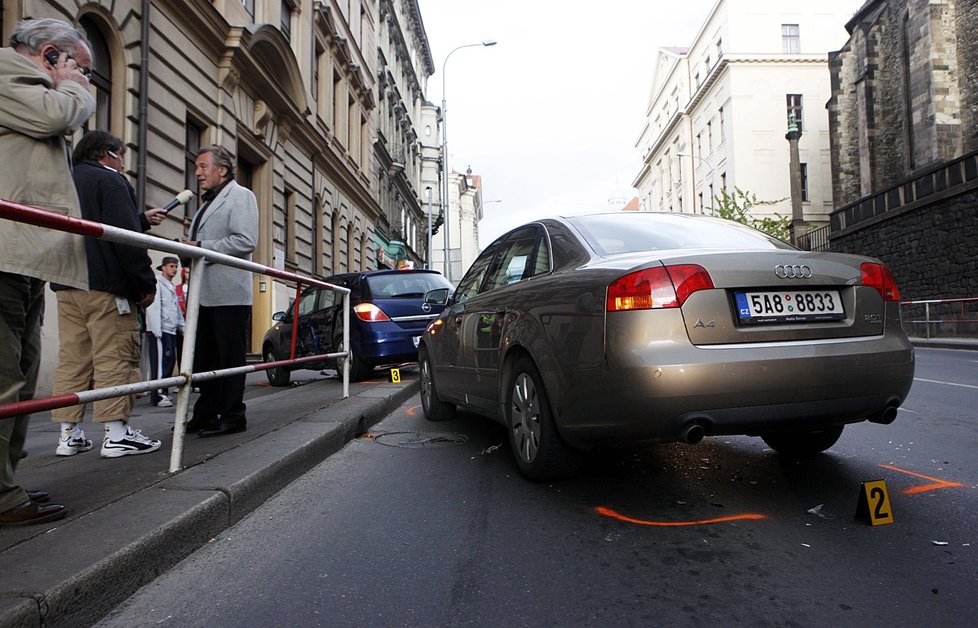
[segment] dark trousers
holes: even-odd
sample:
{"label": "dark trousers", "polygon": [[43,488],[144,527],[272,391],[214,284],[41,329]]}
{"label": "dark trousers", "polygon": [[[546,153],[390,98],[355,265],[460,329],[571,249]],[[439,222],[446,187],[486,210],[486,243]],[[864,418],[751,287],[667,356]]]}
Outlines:
{"label": "dark trousers", "polygon": [[[246,365],[246,335],[250,311],[250,306],[219,306],[215,307],[200,307],[194,361],[194,373]],[[200,395],[194,407],[193,421],[206,424],[217,422],[223,425],[242,426],[246,424],[246,406],[243,400],[245,384],[245,374],[240,374],[199,383]]]}
{"label": "dark trousers", "polygon": [[[154,336],[149,344],[151,379],[158,379],[172,376],[176,361],[176,334],[161,333],[158,344]],[[151,401],[154,405],[161,400],[162,396],[168,394],[168,388],[163,388],[151,392]],[[157,371],[162,362],[161,371]],[[162,356],[158,355],[161,349]]]}
{"label": "dark trousers", "polygon": [[[0,404],[33,399],[40,360],[40,330],[44,307],[44,281],[25,276],[0,272]],[[0,512],[16,507],[28,499],[25,491],[16,483],[14,475],[27,435],[29,416],[19,416],[0,420]]]}

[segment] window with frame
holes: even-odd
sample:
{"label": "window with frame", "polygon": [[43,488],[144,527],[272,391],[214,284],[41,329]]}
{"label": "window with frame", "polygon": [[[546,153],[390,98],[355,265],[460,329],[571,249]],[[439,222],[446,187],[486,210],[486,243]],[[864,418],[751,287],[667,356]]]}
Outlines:
{"label": "window with frame", "polygon": [[800,29],[798,24],[782,24],[782,36],[783,52],[789,54],[800,54]]}
{"label": "window with frame", "polygon": [[334,68],[332,82],[332,109],[331,126],[334,136],[338,139],[343,140],[339,136],[340,122],[342,119],[342,114],[344,101],[343,97],[343,85],[342,78],[339,72]]}
{"label": "window with frame", "polygon": [[100,29],[92,18],[85,16],[80,21],[80,25],[91,45],[93,58],[92,72],[90,78],[90,83],[95,89],[96,107],[92,118],[83,125],[85,131],[96,129],[103,130],[111,130],[112,72],[112,60],[107,43]]}
{"label": "window with frame", "polygon": [[792,120],[792,114],[794,117],[794,121],[799,132],[803,132],[802,113],[803,115],[802,94],[786,94],[786,104],[789,127]]}
{"label": "window with frame", "polygon": [[320,73],[323,68],[325,54],[323,49],[318,42],[314,44],[313,51],[312,93],[316,103],[316,112],[321,118],[323,114],[323,95],[320,90],[321,88]]}
{"label": "window with frame", "polygon": [[294,261],[296,257],[296,241],[295,226],[296,222],[295,217],[296,214],[295,193],[292,189],[286,189],[284,197],[284,234],[283,234],[287,260]]}
{"label": "window with frame", "polygon": [[[185,163],[184,182],[185,188],[199,193],[196,175],[196,160],[197,154],[202,144],[202,138],[204,131],[203,126],[188,118],[185,123]],[[196,195],[183,206],[184,219],[191,219],[196,212],[198,205],[198,198]]]}
{"label": "window with frame", "polygon": [[808,176],[808,172],[807,163],[800,163],[801,192],[803,202],[809,202]]}
{"label": "window with frame", "polygon": [[292,19],[293,15],[293,8],[291,4],[288,0],[282,0],[281,4],[280,27],[282,34],[287,41],[291,42]]}

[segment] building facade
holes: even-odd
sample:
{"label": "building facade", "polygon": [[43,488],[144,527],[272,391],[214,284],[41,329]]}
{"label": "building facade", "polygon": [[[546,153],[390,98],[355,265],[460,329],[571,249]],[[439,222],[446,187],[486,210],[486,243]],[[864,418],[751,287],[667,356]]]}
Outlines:
{"label": "building facade", "polygon": [[[200,145],[221,144],[237,156],[237,180],[255,192],[260,210],[260,239],[253,258],[257,263],[316,276],[388,266],[394,240],[405,244],[399,253],[416,260],[425,249],[419,191],[426,176],[416,130],[424,117],[435,120],[434,113],[425,113],[424,86],[433,68],[416,0],[124,0],[78,3],[61,0],[3,0],[0,28],[5,46],[14,24],[23,17],[60,17],[86,32],[96,53],[93,84],[99,106],[87,128],[108,130],[127,142],[126,168],[142,208],[162,206],[183,189],[197,190],[193,162]],[[270,277],[256,275],[248,350],[256,354],[273,313],[286,308],[295,288]],[[194,201],[175,211],[150,233],[172,240],[186,236],[197,205]],[[48,391],[57,353],[57,328],[49,322],[45,327],[41,391]],[[156,261],[163,253],[150,251]]]}
{"label": "building facade", "polygon": [[432,171],[437,180],[437,165],[426,152],[424,143],[437,144],[437,123],[433,105],[426,100],[427,82],[435,70],[417,0],[380,0],[378,63],[378,106],[376,110],[376,138],[374,145],[378,168],[375,174],[377,188],[376,192],[382,211],[376,225],[375,244],[381,266],[388,267],[401,261],[409,261],[420,269],[427,261],[427,232],[428,200],[425,190],[432,185]]}
{"label": "building facade", "polygon": [[448,193],[447,218],[434,238],[433,251],[433,268],[441,272],[456,285],[481,251],[479,242],[478,225],[483,216],[482,180],[480,176],[473,174],[470,166],[465,173],[459,173],[453,170],[448,176]]}
{"label": "building facade", "polygon": [[831,94],[826,54],[846,39],[843,26],[859,6],[859,0],[829,0],[817,3],[775,0],[718,0],[689,48],[661,48],[656,59],[645,124],[635,145],[642,157],[642,167],[634,181],[642,211],[669,211],[711,214],[721,190],[733,191],[735,187],[777,203],[752,208],[756,216],[791,216],[789,146],[785,138],[790,116],[799,124],[802,134],[799,144],[804,221],[818,225],[827,223],[832,207],[828,122],[824,106]]}
{"label": "building facade", "polygon": [[973,251],[978,232],[978,26],[978,4],[970,0],[871,0],[845,25],[851,36],[842,48],[830,55],[832,97],[828,104],[832,145],[832,170],[837,209],[832,214],[829,249],[864,254],[880,258],[890,266],[904,300],[972,298],[978,295],[978,260]]}

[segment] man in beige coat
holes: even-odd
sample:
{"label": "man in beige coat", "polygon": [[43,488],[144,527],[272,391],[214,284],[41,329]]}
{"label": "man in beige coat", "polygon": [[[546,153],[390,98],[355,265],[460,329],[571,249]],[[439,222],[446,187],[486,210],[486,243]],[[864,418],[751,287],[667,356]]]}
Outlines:
{"label": "man in beige coat", "polygon": [[[96,103],[88,88],[93,59],[90,46],[80,31],[57,19],[21,20],[9,37],[10,48],[0,48],[0,154],[6,158],[0,173],[0,198],[80,217],[79,205],[69,165],[64,136],[81,126],[92,114]],[[45,280],[87,290],[87,268],[83,237],[0,219],[0,404],[33,398],[40,356],[40,325],[43,309]],[[66,516],[65,506],[45,503],[49,496],[41,491],[28,492],[15,483],[14,470],[24,445],[29,416],[0,419],[0,525],[14,525],[52,521]]]}

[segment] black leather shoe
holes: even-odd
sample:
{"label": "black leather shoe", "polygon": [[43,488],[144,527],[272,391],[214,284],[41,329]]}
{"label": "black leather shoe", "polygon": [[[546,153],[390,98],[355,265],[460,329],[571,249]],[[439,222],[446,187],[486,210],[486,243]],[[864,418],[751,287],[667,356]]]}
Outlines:
{"label": "black leather shoe", "polygon": [[246,431],[246,425],[242,424],[221,424],[214,428],[210,428],[199,431],[199,437],[211,437],[232,434]]}
{"label": "black leather shoe", "polygon": [[43,505],[33,501],[28,501],[16,507],[0,513],[0,525],[21,525],[50,522],[64,518],[67,511],[63,505],[53,504]]}
{"label": "black leather shoe", "polygon": [[185,424],[185,433],[198,433],[207,430],[212,430],[219,429],[219,425],[217,419],[208,421],[192,419]]}
{"label": "black leather shoe", "polygon": [[34,502],[43,503],[50,501],[49,493],[45,491],[36,490],[36,491],[27,490],[26,492],[29,500]]}

